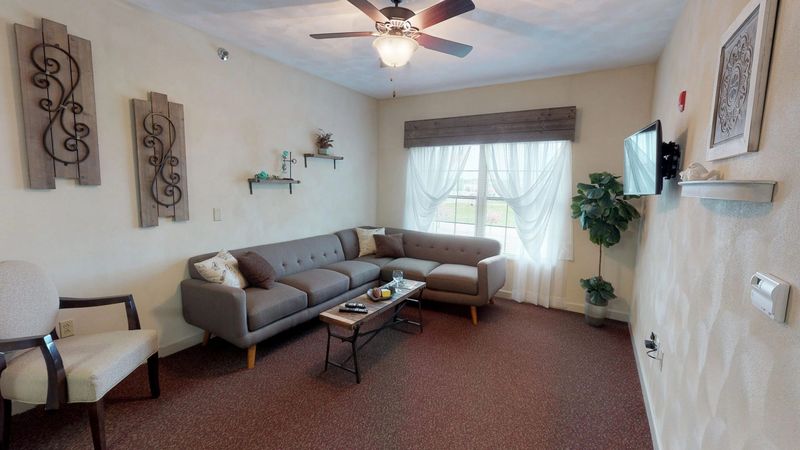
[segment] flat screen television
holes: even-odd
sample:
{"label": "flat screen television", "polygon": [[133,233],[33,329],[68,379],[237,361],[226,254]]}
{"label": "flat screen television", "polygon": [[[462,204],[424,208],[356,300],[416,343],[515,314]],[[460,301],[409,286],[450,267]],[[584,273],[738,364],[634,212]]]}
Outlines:
{"label": "flat screen television", "polygon": [[661,122],[657,120],[624,140],[624,171],[623,175],[624,193],[628,195],[659,195],[662,191],[664,178],[670,179],[676,176],[680,153],[678,145],[672,142],[666,144],[662,140],[662,131]]}

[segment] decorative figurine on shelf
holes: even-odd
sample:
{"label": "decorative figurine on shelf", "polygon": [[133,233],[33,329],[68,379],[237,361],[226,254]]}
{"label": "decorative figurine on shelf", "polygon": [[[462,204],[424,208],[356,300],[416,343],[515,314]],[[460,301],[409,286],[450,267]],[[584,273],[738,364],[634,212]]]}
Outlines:
{"label": "decorative figurine on shelf", "polygon": [[721,173],[717,170],[708,171],[702,164],[696,162],[691,164],[688,168],[679,174],[681,181],[696,181],[715,180],[719,180],[722,178]]}
{"label": "decorative figurine on shelf", "polygon": [[258,172],[260,173],[255,174],[255,178],[259,180],[266,180],[270,177],[269,176],[265,171]]}
{"label": "decorative figurine on shelf", "polygon": [[316,135],[316,144],[318,149],[318,153],[322,155],[330,155],[332,146],[334,141],[332,137],[332,133],[319,129]]}
{"label": "decorative figurine on shelf", "polygon": [[287,179],[292,179],[292,165],[297,164],[297,159],[292,158],[292,153],[288,151],[283,151],[281,157],[281,172],[282,178]]}

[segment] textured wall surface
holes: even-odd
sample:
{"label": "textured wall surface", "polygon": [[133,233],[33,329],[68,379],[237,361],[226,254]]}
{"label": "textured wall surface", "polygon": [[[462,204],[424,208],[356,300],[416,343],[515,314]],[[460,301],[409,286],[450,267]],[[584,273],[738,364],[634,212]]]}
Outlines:
{"label": "textured wall surface", "polygon": [[[798,217],[800,194],[798,181],[800,129],[796,123],[800,113],[800,1],[782,0],[780,5],[759,152],[705,165],[711,169],[720,169],[728,179],[769,179],[778,181],[773,205],[681,198],[678,184],[669,182],[662,196],[648,198],[638,254],[632,320],[637,346],[652,330],[659,334],[666,353],[662,370],[648,358],[641,358],[643,376],[660,446],[666,449],[797,448],[800,437],[800,311],[797,290],[800,285],[800,257]],[[684,168],[692,161],[704,161],[709,134],[713,85],[721,36],[749,1],[745,0],[691,0],[687,6],[658,65],[653,112],[664,124],[665,140],[676,140],[684,147]],[[748,282],[754,271],[770,272],[793,284],[786,324],[775,323],[750,305]],[[686,112],[677,112],[677,96],[682,89],[689,91]]]}
{"label": "textured wall surface", "polygon": [[[634,67],[479,88],[380,101],[379,138],[379,196],[378,215],[380,224],[402,226],[407,150],[403,148],[404,121],[574,105],[578,109],[576,139],[573,145],[573,184],[587,179],[590,172],[608,171],[621,175],[623,167],[623,139],[650,122],[654,65]],[[614,284],[620,298],[611,302],[609,308],[615,318],[627,319],[632,290],[636,248],[636,233],[630,232],[625,234],[621,243],[604,252],[603,276]],[[582,311],[584,294],[578,283],[579,279],[596,275],[598,248],[589,241],[587,232],[580,230],[577,221],[573,221],[574,260],[565,264],[563,281],[565,295],[563,306],[568,309]]]}
{"label": "textured wall surface", "polygon": [[[0,15],[4,33],[0,37],[0,206],[0,259],[25,259],[41,265],[52,275],[62,295],[77,296],[134,293],[143,326],[159,329],[162,348],[196,336],[200,331],[183,322],[178,286],[186,274],[186,258],[200,253],[309,236],[376,221],[377,101],[230,45],[181,25],[117,0],[1,0]],[[92,41],[102,176],[101,187],[77,186],[69,180],[58,180],[56,191],[29,191],[13,23],[38,27],[42,16],[66,24],[71,33]],[[130,98],[145,99],[150,90],[167,94],[171,100],[185,105],[190,221],[177,223],[163,218],[158,228],[139,228]],[[301,157],[293,175],[303,181],[290,196],[286,187],[257,186],[251,197],[245,180],[261,169],[276,173],[279,150],[288,149],[298,154],[314,150],[312,134],[319,126],[335,133],[337,151],[346,157],[334,170],[329,161],[313,160],[304,170]],[[125,326],[123,308],[70,311],[62,317],[74,317],[77,333]],[[222,64],[215,51],[221,45],[230,48],[231,59]],[[222,208],[223,222],[213,222],[212,208]]]}

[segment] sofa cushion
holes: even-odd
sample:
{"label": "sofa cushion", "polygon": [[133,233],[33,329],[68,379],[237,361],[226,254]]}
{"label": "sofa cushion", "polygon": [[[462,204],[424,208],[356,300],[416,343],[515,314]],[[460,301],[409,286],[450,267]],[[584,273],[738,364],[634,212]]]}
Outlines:
{"label": "sofa cushion", "polygon": [[441,263],[458,264],[477,266],[478,261],[500,254],[501,245],[497,240],[486,238],[447,235],[414,231],[392,228],[386,228],[386,234],[403,233],[404,251],[406,257],[428,260],[435,260]]}
{"label": "sofa cushion", "polygon": [[358,287],[366,283],[377,280],[380,275],[380,268],[376,265],[365,262],[357,261],[343,261],[323,267],[325,269],[332,270],[347,276],[350,278],[350,289]]}
{"label": "sofa cushion", "polygon": [[375,253],[376,257],[387,257],[398,258],[406,256],[403,249],[403,241],[402,234],[394,234],[392,235],[375,235],[374,238],[376,246],[376,251]]}
{"label": "sofa cushion", "polygon": [[404,278],[419,281],[425,281],[428,274],[441,263],[433,261],[410,258],[398,258],[388,263],[381,268],[381,276],[383,280],[391,280],[393,270],[402,270],[404,274]]}
{"label": "sofa cushion", "polygon": [[426,280],[427,288],[437,290],[461,293],[473,295],[477,295],[478,291],[478,272],[477,267],[457,264],[442,264],[434,269],[427,275]]}
{"label": "sofa cushion", "polygon": [[249,331],[255,331],[278,320],[304,309],[308,306],[307,294],[302,291],[288,285],[275,282],[269,290],[258,288],[249,288],[245,290],[248,327]]}
{"label": "sofa cushion", "polygon": [[390,257],[378,257],[374,255],[369,255],[367,256],[359,257],[354,260],[372,264],[380,267],[384,266],[395,259]]}
{"label": "sofa cushion", "polygon": [[237,259],[240,271],[251,286],[253,286],[265,289],[269,289],[275,284],[276,273],[274,268],[262,257],[254,252],[248,251],[238,256]]}
{"label": "sofa cushion", "polygon": [[365,228],[357,228],[356,231],[359,242],[359,252],[358,256],[364,256],[372,254],[375,254],[376,248],[374,237],[374,235],[378,234],[382,235],[386,233],[384,228],[367,229]]}
{"label": "sofa cushion", "polygon": [[227,250],[222,250],[212,257],[195,263],[193,265],[202,278],[210,282],[238,288],[246,288],[248,284],[246,279],[239,269],[237,260]]}
{"label": "sofa cushion", "polygon": [[322,269],[313,269],[283,277],[278,281],[305,292],[308,296],[308,306],[315,306],[347,291],[350,285],[350,278],[347,276],[332,270]]}

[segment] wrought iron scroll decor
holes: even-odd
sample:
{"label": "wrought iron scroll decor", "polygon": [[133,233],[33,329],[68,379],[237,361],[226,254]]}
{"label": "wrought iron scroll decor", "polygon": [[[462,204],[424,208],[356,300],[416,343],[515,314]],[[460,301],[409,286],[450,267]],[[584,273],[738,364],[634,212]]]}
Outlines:
{"label": "wrought iron scroll decor", "polygon": [[166,95],[153,92],[148,100],[133,100],[136,146],[138,167],[140,216],[142,227],[158,226],[158,217],[171,217],[178,221],[184,221],[189,219],[186,179],[185,144],[184,134],[183,105],[168,102]]}
{"label": "wrought iron scroll decor", "polygon": [[55,189],[55,178],[77,179],[82,185],[100,185],[100,174],[91,49],[91,43],[87,40],[68,34],[66,26],[46,19],[42,19],[42,30],[36,29],[19,24],[15,25],[30,184],[32,189]]}

